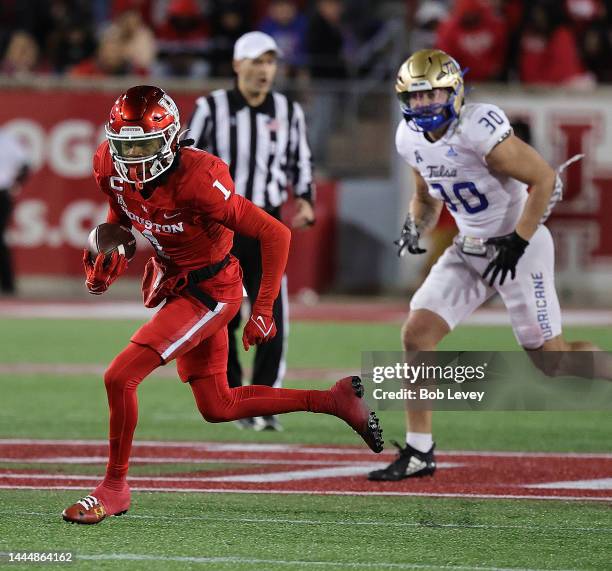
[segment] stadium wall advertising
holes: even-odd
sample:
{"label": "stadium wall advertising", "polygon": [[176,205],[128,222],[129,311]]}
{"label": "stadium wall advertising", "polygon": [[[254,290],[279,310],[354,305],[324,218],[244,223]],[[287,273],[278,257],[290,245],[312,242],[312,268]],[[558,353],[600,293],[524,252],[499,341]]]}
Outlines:
{"label": "stadium wall advertising", "polygon": [[[103,124],[116,95],[112,92],[15,89],[1,93],[0,125],[17,134],[29,151],[34,172],[18,197],[8,238],[14,251],[18,276],[82,276],[81,253],[91,228],[106,218],[107,206],[102,194],[97,189],[92,174],[92,157],[98,145],[104,138]],[[333,183],[319,184],[318,224],[305,236],[300,233],[294,236],[292,261],[288,269],[290,289],[296,291],[305,288],[321,290],[328,286],[333,277],[333,248],[324,248],[323,243],[333,239],[335,211],[335,189]],[[139,235],[137,260],[128,271],[135,277],[141,272],[143,260],[152,253],[149,244]],[[184,124],[188,121],[197,94],[179,94],[175,96]],[[301,259],[317,260],[316,264],[295,263]],[[314,248],[322,254],[315,255]]]}

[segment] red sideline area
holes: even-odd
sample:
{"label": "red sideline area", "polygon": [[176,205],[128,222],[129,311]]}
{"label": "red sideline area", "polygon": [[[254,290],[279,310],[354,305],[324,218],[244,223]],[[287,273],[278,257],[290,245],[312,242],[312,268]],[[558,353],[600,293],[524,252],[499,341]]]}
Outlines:
{"label": "red sideline area", "polygon": [[[160,477],[134,476],[129,479],[133,491],[342,494],[355,495],[384,495],[511,499],[612,501],[612,454],[584,454],[497,452],[440,452],[437,457],[439,470],[433,478],[386,483],[369,482],[364,476],[368,471],[386,465],[393,457],[391,450],[377,457],[361,448],[273,444],[160,442],[137,442],[133,449],[133,465],[181,463],[188,464],[227,463],[227,469],[203,470],[186,472],[177,466],[177,471]],[[107,446],[103,441],[83,441],[8,439],[0,442],[0,489],[90,489],[99,480],[99,476],[80,475],[78,465],[100,463],[100,475],[106,462]],[[64,474],[54,473],[52,465],[64,465]],[[22,469],[11,464],[34,464],[36,468]],[[74,471],[66,468],[75,464]]]}

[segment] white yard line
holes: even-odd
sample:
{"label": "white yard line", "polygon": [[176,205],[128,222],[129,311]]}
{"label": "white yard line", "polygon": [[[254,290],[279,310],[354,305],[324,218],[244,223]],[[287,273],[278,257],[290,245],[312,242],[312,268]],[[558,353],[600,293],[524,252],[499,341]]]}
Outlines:
{"label": "white yard line", "polygon": [[[269,459],[259,459],[205,458],[157,457],[143,457],[135,456],[130,458],[130,463],[161,464],[171,463],[176,464],[227,464],[250,465],[283,465],[320,466],[324,465],[331,466],[357,466],[366,471],[368,467],[373,466],[372,462],[363,461],[299,460],[289,458]],[[27,457],[23,458],[5,457],[0,457],[0,463],[16,464],[105,464],[109,461],[107,456],[86,456],[82,457]],[[376,463],[376,467],[386,467],[387,462]],[[450,465],[438,464],[438,467],[450,467]],[[0,473],[0,477],[7,476]]]}
{"label": "white yard line", "polygon": [[[267,444],[226,442],[162,441],[144,441],[135,441],[133,447],[185,448],[204,451],[235,452],[284,452],[310,454],[332,454],[345,455],[368,454],[364,448],[340,447],[319,447],[296,444]],[[573,458],[596,459],[612,459],[612,453],[539,452],[505,451],[442,451],[436,452],[441,455],[454,456],[475,456],[545,458]],[[89,446],[93,445],[108,446],[108,440],[89,440],[79,439],[73,440],[51,439],[10,438],[8,439],[0,439],[0,446],[25,445],[56,446],[60,445],[71,446]],[[384,454],[395,455],[395,450],[387,450]]]}
{"label": "white yard line", "polygon": [[[137,319],[142,320],[149,319],[158,310],[154,309],[148,309],[138,302],[83,302],[66,303],[60,302],[30,302],[17,300],[0,302],[0,317],[27,318],[78,319]],[[583,325],[590,326],[610,326],[612,322],[612,311],[603,309],[565,309],[563,313],[563,322],[565,326]],[[501,308],[490,308],[475,311],[466,321],[464,325],[509,325],[509,320],[506,309]],[[402,321],[406,312],[398,306],[397,311],[392,312],[382,321],[387,322]],[[342,317],[334,318],[334,308],[343,305],[339,303],[321,304],[330,308],[330,320],[343,321]],[[360,312],[363,304],[359,303],[355,307],[355,312]],[[303,310],[300,314],[307,316],[307,310]],[[344,304],[344,308],[349,308],[351,304]]]}
{"label": "white yard line", "polygon": [[[127,481],[132,482],[144,481],[167,482],[235,482],[264,483],[306,480],[310,479],[342,477],[366,474],[370,471],[386,467],[388,463],[382,462],[373,463],[351,462],[340,466],[330,463],[333,467],[304,470],[280,471],[255,474],[245,474],[218,476],[211,477],[207,476],[129,476]],[[73,480],[96,481],[100,479],[100,475],[57,474],[18,473],[0,473],[0,480],[13,480],[17,479],[36,480]],[[296,464],[293,462],[284,462],[248,460],[235,462],[241,464],[266,464],[279,465]],[[436,468],[443,469],[461,466],[461,464],[443,463],[438,463]],[[308,465],[316,465],[321,463],[312,462]]]}
{"label": "white yard line", "polygon": [[[181,489],[174,487],[169,488],[140,486],[131,486],[131,491],[140,492],[204,493],[268,494],[295,495],[328,495],[377,497],[381,496],[398,497],[433,497],[471,499],[528,500],[542,500],[592,502],[612,502],[612,496],[593,497],[579,496],[533,495],[482,494],[409,492],[387,491],[372,492],[368,491],[318,490],[230,489],[202,488],[187,488]],[[0,484],[0,489],[49,490],[87,490],[87,486],[70,486],[66,485],[46,486],[16,485]]]}
{"label": "white yard line", "polygon": [[[292,568],[298,566],[303,567],[316,566],[314,567],[361,569],[442,569],[457,571],[563,571],[561,570],[543,570],[520,568],[507,568],[483,566],[444,565],[419,563],[367,562],[310,561],[305,560],[261,559],[229,556],[223,557],[168,556],[161,555],[120,553],[113,554],[76,554],[74,560],[105,561],[124,561],[177,562],[191,564],[203,564],[262,565],[285,565]],[[0,551],[0,556],[7,557],[8,553]]]}
{"label": "white yard line", "polygon": [[[267,483],[308,480],[322,478],[333,478],[363,475],[370,471],[385,468],[388,463],[374,463],[305,470],[300,470],[271,472],[255,474],[243,474],[213,477],[205,477],[200,481],[219,482]],[[437,463],[437,468],[447,468],[461,466],[461,464]]]}
{"label": "white yard line", "polygon": [[526,488],[543,489],[562,489],[585,490],[612,490],[612,477],[607,478],[601,478],[570,481],[561,481],[541,483],[537,484],[526,485],[522,486]]}
{"label": "white yard line", "polygon": [[[382,461],[377,463],[351,463],[347,466],[338,466],[305,470],[280,471],[255,474],[246,474],[215,476],[129,476],[128,482],[148,481],[163,482],[234,482],[265,483],[306,480],[313,479],[342,477],[367,474],[369,471],[383,468],[388,465]],[[54,474],[8,473],[0,473],[0,480],[12,480],[16,479],[35,480],[73,480],[96,481],[100,479],[100,475]],[[436,467],[441,469],[460,466],[456,464],[438,463]],[[268,461],[260,463],[273,464],[288,464],[286,463]],[[256,464],[256,461],[242,463]]]}
{"label": "white yard line", "polygon": [[16,301],[0,304],[0,317],[25,318],[72,319],[149,319],[156,313],[157,309],[148,309],[139,303],[127,302],[123,303],[119,302],[86,303],[36,302],[32,303]]}
{"label": "white yard line", "polygon": [[149,561],[172,561],[189,563],[212,564],[255,565],[285,565],[293,568],[297,566],[304,567],[312,566],[329,568],[370,569],[443,569],[457,571],[546,571],[521,568],[506,568],[483,566],[446,565],[418,563],[397,563],[377,561],[371,563],[363,562],[313,561],[297,560],[263,559],[236,557],[188,557],[121,554],[107,554],[109,555],[76,556],[75,560],[81,559],[92,560]]}
{"label": "white yard line", "polygon": [[[314,525],[329,526],[354,526],[377,527],[462,529],[504,529],[536,531],[547,533],[567,532],[604,533],[612,533],[612,528],[606,527],[583,527],[561,526],[553,527],[549,526],[521,525],[473,524],[434,523],[430,524],[410,521],[378,521],[324,520],[277,518],[232,517],[207,515],[201,516],[157,515],[134,514],[130,512],[129,519],[139,519],[159,521],[217,521],[241,523],[250,523],[284,525],[298,525],[310,526]],[[0,515],[21,516],[56,516],[57,512],[12,511],[6,510],[0,510]]]}

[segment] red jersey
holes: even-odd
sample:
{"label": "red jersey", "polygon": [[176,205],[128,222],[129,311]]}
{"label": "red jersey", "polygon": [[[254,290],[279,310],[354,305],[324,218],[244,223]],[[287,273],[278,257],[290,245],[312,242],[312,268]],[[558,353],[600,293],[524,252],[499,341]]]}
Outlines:
{"label": "red jersey", "polygon": [[[181,148],[178,167],[172,168],[163,183],[157,186],[147,198],[132,184],[122,181],[114,167],[106,140],[98,148],[94,156],[93,169],[98,186],[107,196],[110,207],[107,221],[135,228],[152,244],[160,261],[173,273],[185,273],[222,261],[232,248],[234,230],[244,235],[259,239],[262,245],[263,277],[257,303],[259,312],[271,315],[272,304],[277,296],[287,259],[290,232],[285,226],[242,197],[234,193],[234,185],[227,166],[221,159],[204,151],[191,148]],[[231,263],[212,279],[201,282],[200,287],[219,301],[235,301],[242,297],[241,275],[237,260],[232,257]]]}

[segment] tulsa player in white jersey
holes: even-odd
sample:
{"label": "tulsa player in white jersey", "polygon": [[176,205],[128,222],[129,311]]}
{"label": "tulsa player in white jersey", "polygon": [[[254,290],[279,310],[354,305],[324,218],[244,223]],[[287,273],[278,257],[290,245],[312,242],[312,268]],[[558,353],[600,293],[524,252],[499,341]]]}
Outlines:
{"label": "tulsa player in white jersey", "polygon": [[[458,324],[495,293],[500,295],[508,311],[515,336],[521,346],[530,351],[588,351],[598,349],[588,342],[567,342],[562,338],[560,308],[554,285],[554,244],[549,230],[542,224],[563,189],[558,175],[535,150],[515,136],[504,112],[493,104],[464,103],[463,73],[456,61],[442,50],[428,49],[415,52],[399,69],[396,86],[404,117],[397,130],[396,143],[398,152],[412,168],[416,182],[408,216],[398,242],[399,253],[421,254],[426,251],[419,246],[419,236],[435,227],[442,208],[446,205],[459,227],[459,236],[440,258],[411,300],[409,315],[402,329],[402,340],[405,351],[432,350]],[[399,457],[387,467],[370,473],[369,480],[394,481],[409,477],[433,475],[435,466],[431,410],[409,410],[407,414],[406,448],[400,447]],[[578,371],[560,368],[549,372],[553,375]]]}

